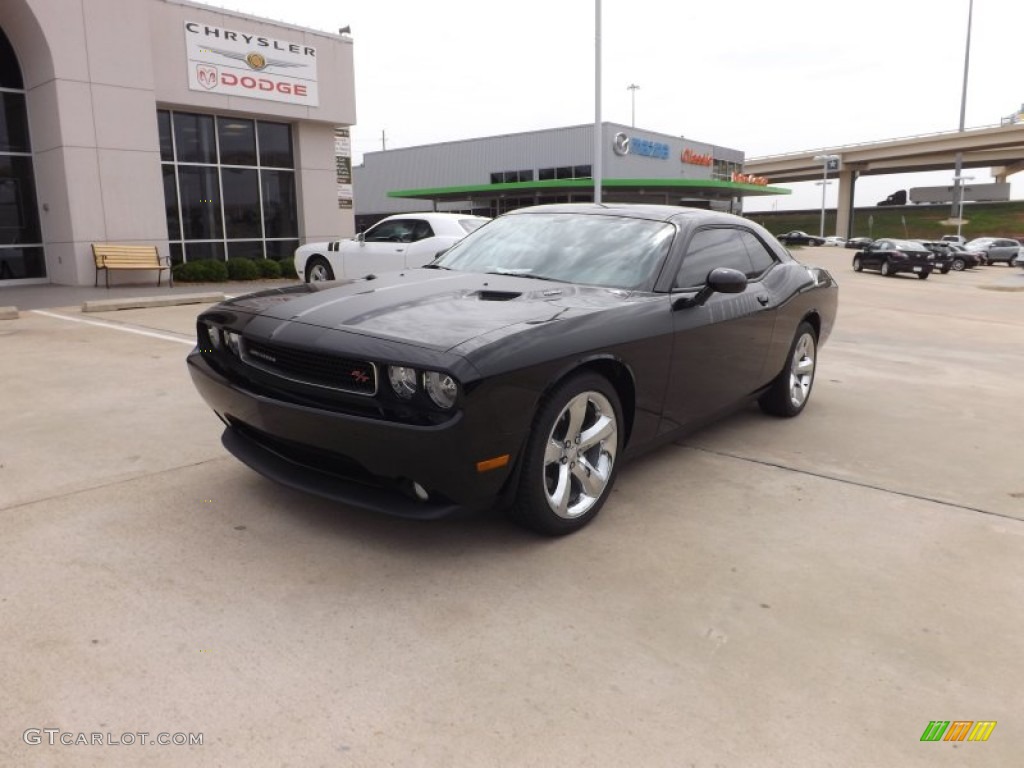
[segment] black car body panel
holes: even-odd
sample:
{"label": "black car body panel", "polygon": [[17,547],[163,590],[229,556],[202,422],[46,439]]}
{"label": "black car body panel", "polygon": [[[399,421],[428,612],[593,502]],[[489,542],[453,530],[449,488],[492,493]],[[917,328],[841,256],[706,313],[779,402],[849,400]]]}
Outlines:
{"label": "black car body panel", "polygon": [[[354,505],[407,516],[434,517],[460,507],[482,509],[507,501],[534,418],[546,394],[573,372],[590,369],[610,381],[622,400],[625,457],[634,455],[758,396],[785,369],[796,329],[804,320],[814,327],[820,345],[829,337],[836,313],[837,285],[827,271],[799,264],[762,227],[739,217],[673,206],[567,206],[520,210],[505,216],[530,215],[531,211],[579,216],[614,216],[670,224],[676,233],[642,289],[573,284],[567,281],[426,267],[355,280],[275,289],[227,301],[203,313],[198,320],[198,346],[188,357],[188,368],[201,395],[226,424],[225,447],[252,468],[280,482]],[[772,264],[747,282],[742,292],[702,294],[698,287],[672,288],[694,233],[724,230],[755,238]],[[398,397],[389,380],[389,365],[415,369],[421,381],[429,370],[452,376],[458,383],[458,397],[450,411],[438,406],[421,389],[407,401]],[[506,463],[483,471],[478,465],[505,456]],[[418,501],[415,482],[430,498]]]}
{"label": "black car body panel", "polygon": [[883,238],[876,240],[869,246],[854,255],[852,264],[855,271],[866,269],[878,270],[884,275],[891,276],[900,273],[910,273],[926,279],[936,267],[935,255],[921,244],[912,241]]}

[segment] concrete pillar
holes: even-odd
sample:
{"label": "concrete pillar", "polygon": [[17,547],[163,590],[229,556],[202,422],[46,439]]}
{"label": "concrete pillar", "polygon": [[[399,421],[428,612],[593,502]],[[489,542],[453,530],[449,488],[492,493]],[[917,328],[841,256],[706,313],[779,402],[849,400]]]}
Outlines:
{"label": "concrete pillar", "polygon": [[854,206],[854,190],[856,178],[858,172],[855,168],[843,167],[839,173],[839,188],[837,206],[836,235],[847,238],[851,236],[852,215]]}
{"label": "concrete pillar", "polygon": [[1018,162],[1009,165],[991,168],[991,172],[994,178],[995,183],[1008,183],[1008,177],[1020,171],[1024,170],[1024,162]]}

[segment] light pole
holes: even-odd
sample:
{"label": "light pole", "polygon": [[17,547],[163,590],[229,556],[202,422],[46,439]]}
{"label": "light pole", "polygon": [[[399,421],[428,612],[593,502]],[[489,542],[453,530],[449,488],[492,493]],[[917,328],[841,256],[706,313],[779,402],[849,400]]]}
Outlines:
{"label": "light pole", "polygon": [[631,124],[635,129],[635,94],[638,89],[640,89],[640,86],[636,84],[630,84],[627,88],[627,90],[631,91]]}
{"label": "light pole", "polygon": [[963,222],[963,211],[964,203],[962,182],[974,180],[974,176],[963,176],[959,174],[953,177],[954,183],[954,205],[958,205],[958,210],[955,214],[957,225],[957,237],[961,236],[961,229]]}
{"label": "light pole", "polygon": [[816,155],[813,159],[823,164],[823,178],[821,182],[822,192],[820,227],[819,237],[824,238],[825,224],[826,196],[826,192],[828,181],[828,171],[831,167],[837,171],[840,155],[825,154],[823,155]]}
{"label": "light pole", "polygon": [[594,190],[593,194],[594,202],[599,205],[602,201],[602,137],[601,112],[601,0],[595,0],[595,109],[593,173]]}
{"label": "light pole", "polygon": [[[972,20],[973,12],[973,0],[969,0],[969,9],[964,64],[964,71],[960,112],[959,131],[963,132],[965,128],[965,118],[969,65]],[[962,191],[960,181],[962,166],[962,153],[958,152],[955,157],[954,180],[954,189],[951,215],[956,216],[958,206],[962,214]]]}

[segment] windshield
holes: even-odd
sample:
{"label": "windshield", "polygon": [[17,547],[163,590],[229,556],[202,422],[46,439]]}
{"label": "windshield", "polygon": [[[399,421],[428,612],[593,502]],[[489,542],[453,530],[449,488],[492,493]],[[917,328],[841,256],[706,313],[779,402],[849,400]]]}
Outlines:
{"label": "windshield", "polygon": [[565,213],[511,214],[495,220],[452,247],[435,263],[440,267],[462,271],[507,274],[568,282],[626,289],[640,288],[653,282],[670,247],[675,228],[664,222],[614,216]]}

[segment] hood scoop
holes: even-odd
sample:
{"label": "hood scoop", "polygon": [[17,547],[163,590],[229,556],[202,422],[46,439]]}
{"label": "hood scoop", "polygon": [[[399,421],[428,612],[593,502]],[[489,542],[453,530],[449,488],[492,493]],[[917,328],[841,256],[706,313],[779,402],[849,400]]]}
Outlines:
{"label": "hood scoop", "polygon": [[509,301],[520,297],[523,294],[520,292],[516,292],[493,290],[481,290],[469,294],[469,297],[475,298],[481,301]]}

